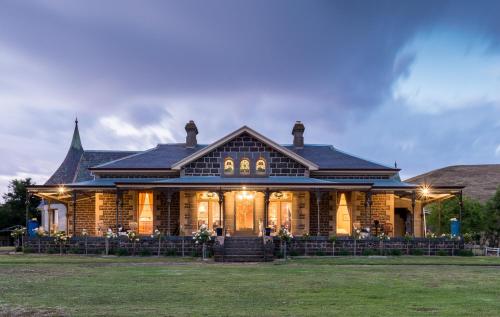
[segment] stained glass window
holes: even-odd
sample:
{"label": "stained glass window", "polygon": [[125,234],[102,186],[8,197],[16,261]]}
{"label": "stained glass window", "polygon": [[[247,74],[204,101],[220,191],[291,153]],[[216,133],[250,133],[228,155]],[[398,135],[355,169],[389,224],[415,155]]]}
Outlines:
{"label": "stained glass window", "polygon": [[234,162],[232,158],[226,158],[224,161],[224,174],[229,175],[235,174],[234,173]]}
{"label": "stained glass window", "polygon": [[240,161],[240,174],[242,175],[246,175],[250,174],[250,162],[249,160],[245,158]]}
{"label": "stained glass window", "polygon": [[256,173],[259,174],[265,174],[266,172],[266,163],[264,159],[262,158],[260,159],[258,159],[256,163]]}

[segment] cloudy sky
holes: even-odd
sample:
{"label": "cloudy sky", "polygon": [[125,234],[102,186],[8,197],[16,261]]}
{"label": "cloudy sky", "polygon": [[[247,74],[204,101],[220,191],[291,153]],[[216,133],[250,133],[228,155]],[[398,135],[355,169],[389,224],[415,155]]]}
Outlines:
{"label": "cloudy sky", "polygon": [[266,1],[34,1],[0,0],[0,192],[4,192],[9,179],[30,176],[40,183],[44,182],[62,161],[69,145],[75,116],[79,118],[84,149],[147,149],[159,143],[184,141],[184,123],[193,118],[198,125],[200,142],[208,143],[245,124],[282,143],[291,143],[291,128],[296,119],[306,124],[306,143],[329,143],[345,151],[391,166],[396,160],[404,178],[447,165],[500,162],[500,2],[496,1]]}

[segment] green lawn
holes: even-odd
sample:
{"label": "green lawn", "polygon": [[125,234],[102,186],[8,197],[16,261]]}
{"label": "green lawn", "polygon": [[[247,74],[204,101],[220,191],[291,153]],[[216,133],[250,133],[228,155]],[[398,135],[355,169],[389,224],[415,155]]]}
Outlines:
{"label": "green lawn", "polygon": [[498,316],[500,312],[500,258],[426,257],[365,258],[359,257],[294,259],[285,264],[280,261],[263,264],[217,264],[212,262],[202,263],[196,259],[184,258],[115,258],[67,256],[0,255],[0,315],[52,316],[57,315],[82,316],[132,316],[136,315],[161,316],[342,316]]}

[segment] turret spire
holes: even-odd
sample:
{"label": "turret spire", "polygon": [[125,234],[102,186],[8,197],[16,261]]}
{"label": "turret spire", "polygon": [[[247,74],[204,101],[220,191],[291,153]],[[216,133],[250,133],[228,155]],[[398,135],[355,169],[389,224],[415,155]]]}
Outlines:
{"label": "turret spire", "polygon": [[83,150],[79,133],[78,124],[78,118],[75,118],[75,126],[71,144],[71,148],[74,148],[78,150]]}

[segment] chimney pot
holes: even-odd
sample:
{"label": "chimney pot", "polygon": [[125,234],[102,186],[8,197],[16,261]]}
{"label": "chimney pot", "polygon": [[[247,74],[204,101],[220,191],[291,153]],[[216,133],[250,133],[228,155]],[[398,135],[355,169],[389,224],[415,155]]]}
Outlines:
{"label": "chimney pot", "polygon": [[296,121],[292,130],[292,135],[294,136],[293,143],[294,148],[299,149],[303,148],[304,146],[304,139],[303,134],[305,130],[305,128],[304,124],[300,121]]}
{"label": "chimney pot", "polygon": [[193,120],[191,120],[186,124],[185,128],[186,132],[186,147],[188,148],[192,148],[196,147],[197,143],[197,140],[196,135],[198,134],[198,130],[196,125]]}

